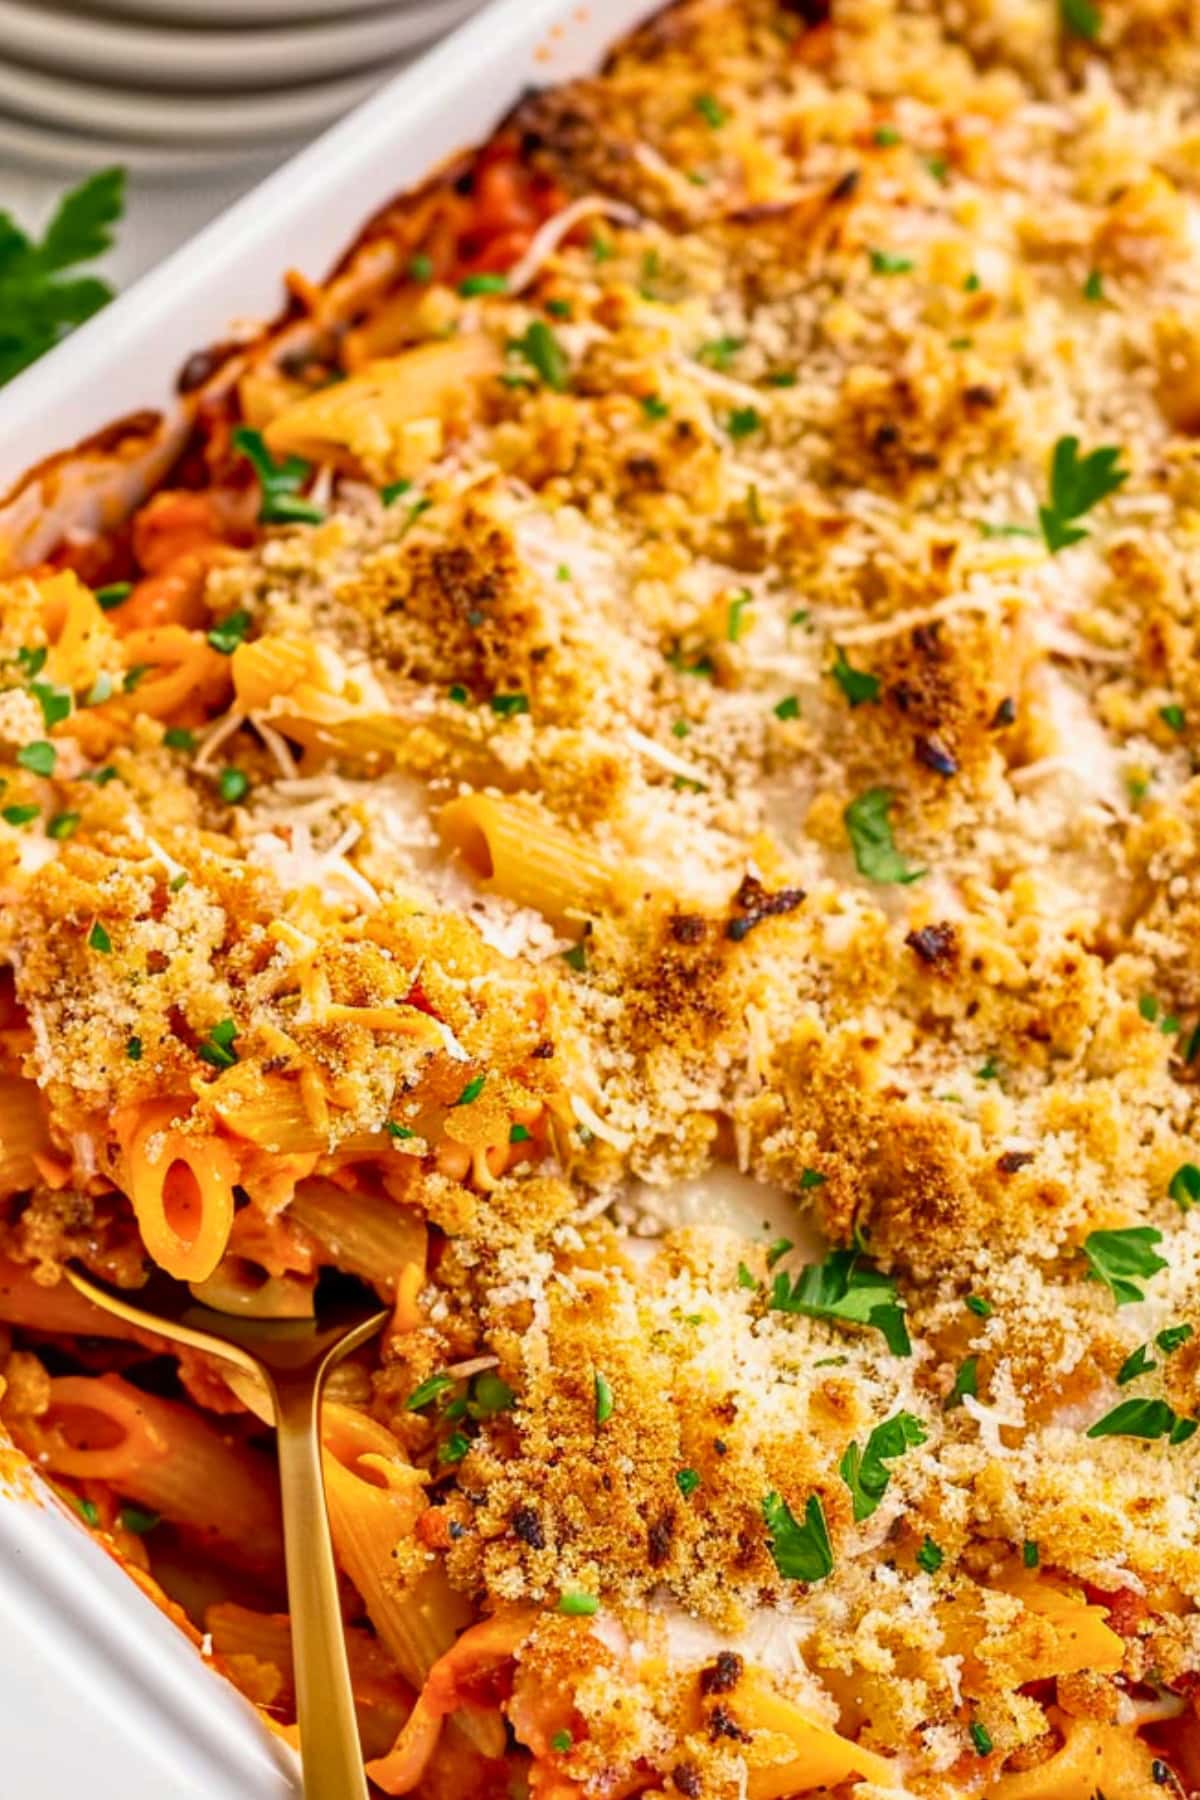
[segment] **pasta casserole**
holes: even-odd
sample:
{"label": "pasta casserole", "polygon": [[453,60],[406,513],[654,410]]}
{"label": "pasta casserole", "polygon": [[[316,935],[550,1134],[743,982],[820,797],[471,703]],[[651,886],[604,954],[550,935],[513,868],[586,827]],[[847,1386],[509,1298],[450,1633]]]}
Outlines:
{"label": "pasta casserole", "polygon": [[[379,214],[323,285],[291,275],[281,318],[193,357],[179,377],[189,435],[132,514],[11,556],[0,597],[0,1415],[13,1444],[278,1731],[296,1730],[269,1410],[245,1376],[102,1317],[63,1280],[67,1261],[133,1290],[157,1264],[215,1305],[302,1316],[338,1271],[374,1285],[391,1308],[384,1339],[336,1371],[323,1412],[325,1476],[367,1772],[384,1795],[538,1799],[1143,1800],[1200,1789],[1200,660],[1200,18],[1176,0],[680,0],[615,49],[602,74],[527,97],[491,140]],[[77,453],[134,468],[163,441],[140,414]]]}

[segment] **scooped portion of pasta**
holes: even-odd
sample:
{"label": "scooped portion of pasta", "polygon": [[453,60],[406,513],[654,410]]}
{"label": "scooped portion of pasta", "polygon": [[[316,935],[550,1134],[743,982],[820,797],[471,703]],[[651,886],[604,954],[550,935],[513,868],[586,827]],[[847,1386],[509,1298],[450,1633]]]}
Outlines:
{"label": "scooped portion of pasta", "polygon": [[[235,1371],[118,1329],[61,1279],[67,1259],[134,1290],[155,1263],[215,1303],[303,1315],[331,1269],[371,1282],[393,1307],[386,1335],[336,1372],[324,1411],[326,1483],[367,1769],[383,1794],[548,1800],[883,1800],[1141,1800],[1200,1787],[1200,778],[1200,36],[1154,0],[928,6],[888,0],[684,0],[617,50],[603,75],[531,97],[490,143],[381,215],[323,288],[293,276],[289,311],[258,339],[195,357],[184,372],[189,440],[132,520],[70,534],[0,588],[0,1304],[4,1429],[136,1578],[284,1733],[295,1723],[271,1435],[260,1395]],[[94,453],[133,460],[145,448],[133,419]]]}

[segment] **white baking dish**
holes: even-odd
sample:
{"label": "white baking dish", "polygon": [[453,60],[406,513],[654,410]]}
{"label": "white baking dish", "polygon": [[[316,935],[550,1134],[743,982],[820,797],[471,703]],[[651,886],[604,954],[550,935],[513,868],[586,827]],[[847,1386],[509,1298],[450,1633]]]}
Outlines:
{"label": "white baking dish", "polygon": [[[174,412],[174,378],[189,353],[223,337],[234,320],[270,318],[282,303],[281,274],[288,266],[321,278],[372,212],[454,152],[485,136],[530,85],[546,86],[597,66],[607,46],[658,7],[654,0],[499,0],[272,177],[0,395],[0,494],[22,487],[16,510],[27,525],[43,501],[42,482],[20,483],[22,473],[138,407]],[[301,1791],[295,1759],[233,1691],[204,1670],[201,1657],[134,1587],[76,1521],[23,1474],[7,1479],[0,1460],[0,1800],[60,1800],[77,1793],[104,1800],[296,1800]],[[71,496],[81,524],[94,522],[95,506],[83,490]]]}

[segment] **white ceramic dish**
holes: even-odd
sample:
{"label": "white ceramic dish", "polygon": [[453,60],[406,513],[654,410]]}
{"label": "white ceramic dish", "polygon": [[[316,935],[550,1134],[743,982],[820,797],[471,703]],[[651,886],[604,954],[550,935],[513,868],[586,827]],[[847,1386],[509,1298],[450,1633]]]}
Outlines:
{"label": "white ceramic dish", "polygon": [[182,30],[125,19],[90,18],[47,11],[33,0],[0,0],[0,42],[6,56],[43,70],[144,87],[242,89],[305,81],[351,70],[376,69],[397,55],[429,44],[476,9],[480,0],[423,0],[400,11],[349,17],[341,20],[249,29]]}
{"label": "white ceramic dish", "polygon": [[90,0],[94,10],[129,16],[199,25],[252,24],[274,21],[291,22],[298,19],[317,19],[330,20],[370,13],[380,13],[410,4],[412,0]]}
{"label": "white ceramic dish", "polygon": [[[319,278],[374,210],[466,144],[485,135],[530,84],[548,84],[596,66],[608,44],[656,8],[660,0],[606,0],[589,8],[574,0],[499,0],[281,170],[52,354],[5,389],[0,407],[0,496],[33,465],[141,405],[171,410],[176,372],[191,350],[220,338],[233,318],[272,316],[281,298],[281,272],[291,264]],[[300,1800],[295,1764],[231,1690],[205,1673],[199,1657],[58,1505],[31,1503],[25,1481],[6,1488],[0,1462],[0,1716],[5,1740],[0,1800],[110,1800]],[[22,507],[49,503],[36,480],[22,486]]]}
{"label": "white ceramic dish", "polygon": [[191,95],[159,96],[132,88],[119,88],[37,71],[0,60],[0,106],[20,117],[66,129],[188,147],[244,145],[248,141],[294,136],[320,129],[364,99],[395,68],[394,62],[362,73],[275,90],[206,97]]}

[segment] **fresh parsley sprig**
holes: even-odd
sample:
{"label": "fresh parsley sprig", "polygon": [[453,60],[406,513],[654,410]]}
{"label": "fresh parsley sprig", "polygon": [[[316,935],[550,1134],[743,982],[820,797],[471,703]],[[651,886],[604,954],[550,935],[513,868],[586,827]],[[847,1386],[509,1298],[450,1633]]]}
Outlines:
{"label": "fresh parsley sprig", "polygon": [[911,1346],[894,1278],[863,1262],[855,1250],[834,1250],[823,1263],[806,1265],[791,1283],[785,1270],[776,1273],[769,1303],[773,1310],[873,1327],[881,1332],[894,1356],[910,1356]]}
{"label": "fresh parsley sprig", "polygon": [[803,1525],[794,1515],[778,1493],[772,1491],[763,1497],[761,1507],[771,1553],[779,1574],[785,1578],[812,1583],[825,1579],[834,1570],[834,1560],[827,1525],[820,1497],[815,1494],[808,1496]]}
{"label": "fresh parsley sprig", "polygon": [[311,464],[293,455],[277,463],[267,447],[261,432],[242,425],[233,432],[233,444],[251,463],[259,479],[261,494],[259,518],[262,523],[320,522],[324,516],[322,509],[299,492],[311,472]]}
{"label": "fresh parsley sprig", "polygon": [[7,212],[0,212],[0,384],[5,383],[108,303],[114,292],[107,282],[94,276],[67,276],[64,272],[101,255],[112,243],[111,227],[124,211],[125,170],[116,166],[97,172],[63,196],[40,242],[31,241]]}
{"label": "fresh parsley sprig", "polygon": [[1146,1295],[1138,1282],[1167,1267],[1166,1261],[1156,1253],[1155,1246],[1162,1242],[1162,1233],[1155,1228],[1146,1226],[1090,1233],[1081,1247],[1088,1264],[1088,1277],[1108,1285],[1117,1307],[1142,1301]]}
{"label": "fresh parsley sprig", "polygon": [[862,1522],[876,1511],[889,1484],[892,1471],[885,1465],[926,1441],[926,1433],[920,1419],[906,1411],[900,1411],[872,1430],[862,1451],[853,1439],[840,1460],[839,1471],[851,1494],[855,1522]]}
{"label": "fresh parsley sprig", "polygon": [[1049,502],[1039,508],[1039,518],[1046,545],[1052,554],[1087,537],[1089,531],[1073,523],[1122,486],[1128,478],[1129,471],[1120,467],[1121,448],[1114,446],[1104,446],[1080,457],[1078,437],[1071,435],[1060,438],[1055,444],[1051,461]]}

